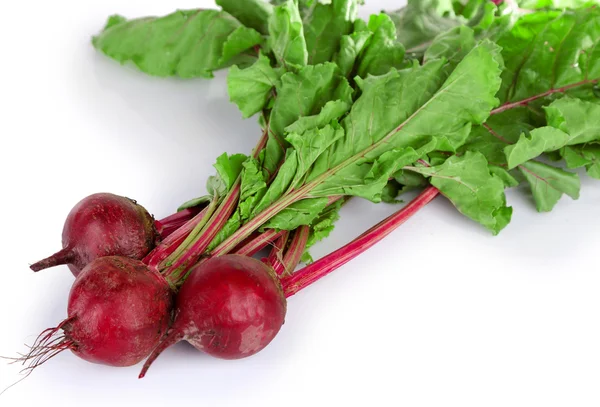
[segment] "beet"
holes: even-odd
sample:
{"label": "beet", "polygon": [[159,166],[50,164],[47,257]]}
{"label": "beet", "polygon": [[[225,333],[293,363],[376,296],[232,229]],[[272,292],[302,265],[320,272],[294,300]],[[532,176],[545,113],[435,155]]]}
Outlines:
{"label": "beet", "polygon": [[62,237],[63,250],[30,266],[33,271],[37,271],[58,265],[67,264],[75,276],[92,261],[100,257],[111,256],[122,256],[140,260],[153,249],[158,242],[159,237],[154,225],[154,219],[144,208],[131,199],[107,193],[98,193],[87,197],[80,201],[70,212],[65,222]]}
{"label": "beet", "polygon": [[216,357],[226,359],[237,359],[254,355],[270,343],[283,325],[286,312],[286,301],[278,278],[270,267],[253,258],[237,255],[223,255],[198,264],[191,270],[177,297],[174,311],[176,318],[166,337],[154,351],[144,366],[139,378],[144,376],[150,366],[165,349],[182,340],[186,340],[199,350]]}
{"label": "beet", "polygon": [[76,279],[71,289],[68,306],[68,318],[56,327],[47,330],[42,333],[31,348],[31,352],[17,360],[27,363],[30,371],[64,350],[69,349],[78,356],[88,361],[113,366],[131,366],[145,359],[164,336],[170,324],[172,304],[172,290],[164,278],[158,273],[139,261],[127,258],[110,256],[96,259],[83,269]]}

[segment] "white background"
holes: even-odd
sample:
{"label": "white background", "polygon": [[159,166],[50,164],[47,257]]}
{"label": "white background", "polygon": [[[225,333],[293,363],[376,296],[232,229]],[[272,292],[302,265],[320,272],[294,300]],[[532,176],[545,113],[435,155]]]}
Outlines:
{"label": "white background", "polygon": [[[411,406],[600,406],[600,270],[598,258],[600,247],[600,185],[585,178],[580,201],[564,198],[552,214],[537,214],[526,191],[511,191],[508,198],[515,209],[513,223],[497,238],[461,216],[441,197],[373,249],[290,300],[286,324],[271,346],[252,358],[233,362],[208,358],[184,343],[165,352],[143,381],[137,380],[138,367],[116,369],[87,363],[68,353],[60,355],[0,397],[0,406],[162,406],[174,403],[214,406],[315,406],[326,405]],[[168,215],[184,200],[202,194],[215,157],[223,152],[249,152],[260,134],[254,120],[242,120],[236,107],[228,102],[223,73],[214,80],[179,81],[150,78],[98,55],[88,42],[112,12],[130,17],[170,13],[173,9],[212,5],[209,1],[136,0],[38,1],[4,2],[0,9],[0,99],[0,192],[2,280],[0,292],[0,355],[14,356],[42,330],[65,318],[67,297],[73,278],[65,266],[34,275],[27,265],[59,248],[63,220],[73,205],[84,196],[101,190],[134,197],[158,217]],[[354,200],[343,211],[343,217],[332,237],[313,251],[317,257],[341,245],[397,208]],[[0,363],[0,388],[4,388],[19,378],[17,367]],[[369,0],[361,14],[399,6],[402,2]]]}

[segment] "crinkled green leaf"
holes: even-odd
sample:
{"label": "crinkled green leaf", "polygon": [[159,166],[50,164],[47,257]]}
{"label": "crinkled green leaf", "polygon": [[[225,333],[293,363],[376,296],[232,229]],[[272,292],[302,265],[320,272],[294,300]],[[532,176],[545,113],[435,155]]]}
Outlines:
{"label": "crinkled green leaf", "polygon": [[320,2],[314,5],[307,14],[303,16],[304,31],[304,35],[308,52],[308,64],[317,64],[331,61],[334,55],[340,47],[341,38],[347,34],[352,32],[354,20],[356,19],[358,8],[358,0],[333,0],[326,3]]}
{"label": "crinkled green leaf", "polygon": [[[486,41],[472,50],[447,78],[444,61],[432,61],[422,66],[416,65],[401,71],[393,70],[387,74],[359,81],[362,93],[343,122],[346,134],[319,157],[306,182],[319,182],[310,196],[347,195],[356,195],[375,201],[381,200],[381,191],[400,163],[405,165],[432,151],[438,143],[448,144],[463,129],[470,129],[472,123],[481,123],[487,118],[491,109],[498,104],[494,96],[500,84],[499,73],[498,47]],[[463,140],[455,140],[457,148]]]}
{"label": "crinkled green leaf", "polygon": [[241,26],[232,31],[227,40],[223,45],[222,54],[218,62],[219,65],[223,65],[244,51],[257,45],[262,43],[263,39],[259,32],[247,27]]}
{"label": "crinkled green leaf", "polygon": [[496,6],[488,0],[473,0],[466,2],[451,1],[425,0],[408,0],[407,5],[402,9],[388,13],[395,25],[398,39],[406,48],[407,54],[416,56],[421,55],[431,44],[437,36],[461,25],[467,25],[474,28],[478,31],[485,30],[496,32],[494,24],[499,23],[498,27],[501,32],[509,20],[505,18],[495,18]]}
{"label": "crinkled green leaf", "polygon": [[506,156],[503,150],[509,145],[517,142],[521,134],[531,132],[536,126],[532,112],[526,108],[522,107],[506,111],[502,113],[490,117],[484,126],[477,126],[473,128],[466,143],[460,150],[461,154],[465,151],[477,151],[483,154],[491,165],[501,166],[507,165]]}
{"label": "crinkled green leaf", "polygon": [[519,185],[519,181],[508,171],[502,167],[491,165],[489,165],[489,170],[491,174],[496,176],[501,179],[504,183],[505,187],[508,188],[515,187]]}
{"label": "crinkled green leaf", "polygon": [[[202,77],[212,77],[212,72],[235,62],[237,56],[247,49],[259,44],[262,40],[259,34],[248,28],[243,28],[240,22],[227,13],[214,10],[180,10],[164,17],[150,17],[131,20],[113,17],[109,21],[105,30],[92,39],[94,46],[108,56],[122,63],[132,62],[142,71],[154,76],[179,76],[183,78]],[[239,35],[245,33],[244,37]]]}
{"label": "crinkled green leaf", "polygon": [[268,25],[270,46],[279,63],[287,69],[296,69],[306,65],[308,60],[308,52],[304,36],[303,25],[296,1],[289,0],[284,3],[275,7],[273,14],[270,16]]}
{"label": "crinkled green leaf", "polygon": [[585,143],[595,141],[600,141],[600,104],[565,97],[554,102],[544,108],[549,125],[561,130],[569,135],[569,138],[565,145],[572,145]]}
{"label": "crinkled green leaf", "polygon": [[279,81],[279,76],[277,71],[271,67],[269,59],[265,55],[260,55],[258,60],[251,66],[245,69],[240,69],[236,66],[231,67],[227,79],[228,92],[231,101],[235,103],[241,111],[244,117],[247,118],[261,111],[267,103],[271,95],[273,90],[277,85]]}
{"label": "crinkled green leaf", "polygon": [[392,68],[400,68],[404,62],[404,46],[400,43],[396,41],[396,36],[395,27],[389,16],[385,14],[373,15],[369,18],[368,29],[374,34],[368,39],[368,44],[360,56],[358,64],[357,73],[361,78],[366,78],[368,74],[373,75],[379,75],[387,73]]}
{"label": "crinkled green leaf", "polygon": [[531,187],[537,210],[541,212],[551,211],[564,193],[574,199],[578,199],[580,190],[580,180],[578,175],[537,161],[529,161],[519,166],[519,169],[524,176]]}
{"label": "crinkled green leaf", "polygon": [[442,166],[430,167],[420,167],[414,169],[422,174],[431,176],[430,182],[457,207],[460,212],[483,225],[497,235],[510,221],[512,208],[506,206],[506,198],[504,193],[505,185],[503,180],[490,172],[487,161],[481,153],[468,151],[464,156],[452,156]]}
{"label": "crinkled green leaf", "polygon": [[302,225],[310,225],[328,205],[328,198],[314,198],[312,199],[304,199],[289,206],[270,219],[261,229],[293,230]]}
{"label": "crinkled green leaf", "polygon": [[403,187],[395,180],[393,179],[388,181],[388,182],[383,189],[381,193],[381,201],[387,203],[395,204],[396,203],[402,203],[402,200],[398,200],[397,198],[401,192]]}
{"label": "crinkled green leaf", "polygon": [[441,58],[445,58],[455,65],[462,60],[467,53],[476,45],[475,34],[473,29],[469,27],[461,25],[441,34],[435,38],[432,44],[426,49],[424,56],[424,61]]}
{"label": "crinkled green leaf", "polygon": [[519,101],[538,95],[544,95],[550,90],[562,87],[569,87],[582,82],[600,78],[600,55],[598,51],[600,38],[600,10],[588,8],[584,10],[560,12],[556,11],[540,12],[522,16],[510,31],[500,37],[498,43],[503,49],[502,53],[506,67],[502,75],[503,85],[499,94],[502,101]]}
{"label": "crinkled green leaf", "polygon": [[259,162],[255,159],[249,159],[242,164],[244,168],[242,172],[240,200],[238,207],[240,218],[244,221],[248,220],[257,204],[262,198],[267,189],[267,181],[260,167]]}
{"label": "crinkled green leaf", "polygon": [[540,156],[542,153],[557,150],[567,144],[570,137],[567,133],[552,127],[546,126],[532,130],[528,135],[522,134],[517,143],[508,146],[504,149],[508,164],[508,168],[512,169],[523,163]]}
{"label": "crinkled green leaf", "polygon": [[216,0],[216,4],[223,8],[223,10],[234,16],[236,18],[243,24],[248,27],[252,28],[263,34],[268,34],[268,22],[269,18],[273,12],[273,6],[266,1],[262,0]]}
{"label": "crinkled green leaf", "polygon": [[349,35],[343,36],[340,41],[340,48],[338,53],[335,57],[335,61],[342,72],[343,76],[350,77],[358,57],[368,43],[373,33],[369,31],[357,31]]}
{"label": "crinkled green leaf", "polygon": [[259,213],[282,196],[290,187],[295,176],[298,166],[298,152],[292,149],[288,149],[283,163],[279,169],[275,178],[254,210],[253,215]]}
{"label": "crinkled green leaf", "polygon": [[596,179],[600,179],[600,143],[591,143],[582,145],[565,147],[561,153],[567,164],[567,168],[574,168],[585,167],[589,176]]}
{"label": "crinkled green leaf", "polygon": [[322,127],[331,122],[339,118],[349,110],[351,106],[350,102],[339,99],[333,101],[327,102],[319,114],[311,116],[302,117],[285,129],[286,133],[294,133],[299,134]]}
{"label": "crinkled green leaf", "polygon": [[422,156],[413,149],[409,147],[407,148],[390,150],[382,154],[378,158],[373,161],[365,158],[345,167],[330,177],[322,183],[311,192],[311,196],[324,196],[343,195],[358,196],[376,202],[380,202],[382,191],[394,173],[398,171],[399,169],[416,161]]}
{"label": "crinkled green leaf", "polygon": [[335,125],[328,125],[322,128],[315,128],[306,131],[301,134],[297,133],[291,133],[285,139],[294,147],[298,154],[297,159],[298,163],[295,176],[291,184],[292,187],[297,186],[320,155],[336,141],[344,136],[344,130],[337,124]]}
{"label": "crinkled green leaf", "polygon": [[279,84],[276,89],[277,94],[270,117],[269,132],[269,138],[263,164],[264,169],[270,174],[274,174],[283,159],[286,146],[285,138],[285,128],[303,117],[317,115],[330,100],[347,100],[349,90],[347,80],[340,73],[336,65],[332,63],[307,66],[301,69],[297,73],[289,72],[283,75]]}
{"label": "crinkled green leaf", "polygon": [[239,176],[242,170],[242,166],[247,157],[246,155],[240,154],[229,155],[225,153],[218,157],[214,166],[217,171],[217,175],[209,177],[207,184],[207,191],[214,197],[224,197],[231,188]]}

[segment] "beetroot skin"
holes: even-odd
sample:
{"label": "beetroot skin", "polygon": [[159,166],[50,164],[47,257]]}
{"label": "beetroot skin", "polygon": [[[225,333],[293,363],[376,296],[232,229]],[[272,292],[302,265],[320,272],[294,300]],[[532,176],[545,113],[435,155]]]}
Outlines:
{"label": "beetroot skin", "polygon": [[153,217],[141,206],[131,199],[107,193],[99,193],[87,197],[80,201],[70,212],[65,222],[62,237],[63,250],[31,266],[32,270],[36,271],[62,264],[68,264],[71,271],[75,276],[92,261],[100,257],[111,256],[122,256],[140,260],[153,249],[158,242],[159,237],[155,228]]}
{"label": "beetroot skin", "polygon": [[44,331],[32,347],[32,351],[20,360],[30,362],[29,369],[33,369],[61,351],[68,349],[86,361],[113,366],[131,366],[145,359],[164,336],[170,324],[172,304],[172,290],[164,278],[156,271],[150,269],[139,261],[127,258],[110,256],[96,259],[83,269],[76,279],[70,293],[68,308],[69,317],[57,327]]}
{"label": "beetroot skin", "polygon": [[250,356],[258,352],[268,345],[279,331],[284,322],[286,311],[286,301],[278,278],[270,267],[253,258],[237,255],[227,255],[213,258],[194,267],[177,296],[175,310],[176,318],[167,336],[147,361],[139,377],[143,377],[150,366],[163,350],[179,341],[186,340],[199,350],[216,357],[226,359],[237,359]]}

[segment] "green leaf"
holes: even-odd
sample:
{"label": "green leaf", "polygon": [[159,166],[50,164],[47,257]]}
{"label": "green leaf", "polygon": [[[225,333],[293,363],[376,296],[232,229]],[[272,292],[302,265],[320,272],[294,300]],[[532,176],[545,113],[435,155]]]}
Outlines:
{"label": "green leaf", "polygon": [[195,198],[186,202],[182,204],[178,207],[177,212],[187,209],[192,208],[199,206],[203,206],[211,202],[213,196],[207,195],[201,197]]}
{"label": "green leaf", "polygon": [[576,8],[595,3],[600,4],[599,0],[518,0],[519,6],[525,9],[553,8],[559,9],[564,8]]}
{"label": "green leaf", "polygon": [[271,95],[272,91],[277,85],[279,81],[279,76],[276,70],[271,67],[269,59],[265,56],[261,54],[256,62],[251,66],[245,69],[240,69],[236,66],[231,67],[227,79],[227,83],[230,100],[236,104],[241,111],[245,119],[261,111],[266,105]]}
{"label": "green leaf", "polygon": [[298,153],[297,159],[298,163],[295,175],[290,187],[298,185],[320,155],[336,141],[344,136],[344,130],[337,124],[335,126],[329,125],[322,128],[315,128],[308,130],[301,134],[297,133],[291,133],[285,138],[295,149]]}
{"label": "green leaf", "polygon": [[214,166],[217,171],[217,175],[208,178],[207,189],[213,197],[224,197],[231,188],[239,176],[242,170],[242,166],[248,157],[242,154],[229,155],[225,153],[218,157]]}
{"label": "green leaf", "polygon": [[422,155],[417,153],[413,148],[408,147],[403,149],[395,149],[387,151],[373,161],[366,159],[359,160],[353,165],[347,166],[333,175],[323,182],[311,192],[311,196],[317,197],[322,196],[344,195],[357,196],[376,202],[381,202],[382,198],[382,192],[392,175],[401,168],[417,161]]}
{"label": "green leaf", "polygon": [[335,57],[335,61],[342,72],[343,76],[347,77],[351,75],[356,61],[358,57],[368,43],[369,40],[373,34],[369,31],[358,31],[349,35],[343,36],[340,40],[340,49],[338,53]]}
{"label": "green leaf", "polygon": [[275,178],[256,207],[253,212],[253,216],[259,213],[281,197],[290,187],[295,176],[298,166],[298,152],[292,149],[288,149],[283,163],[279,169]]}
{"label": "green leaf", "polygon": [[569,135],[569,139],[564,145],[572,145],[585,143],[593,141],[600,141],[600,105],[595,103],[565,97],[555,101],[545,108],[548,124],[561,130]]}
{"label": "green leaf", "polygon": [[181,10],[161,18],[151,17],[129,20],[117,17],[111,17],[104,31],[93,38],[93,45],[108,56],[122,63],[133,62],[139,69],[148,74],[163,77],[176,75],[183,78],[204,77],[211,78],[213,71],[224,67],[233,62],[240,53],[262,42],[260,35],[252,30],[241,26],[237,20],[227,13],[214,10]]}
{"label": "green leaf", "polygon": [[307,241],[306,249],[308,249],[318,242],[329,236],[329,234],[333,231],[335,222],[340,218],[339,212],[346,200],[341,199],[328,206],[321,212],[317,218],[312,221],[311,226],[311,232]]}
{"label": "green leaf", "polygon": [[474,30],[469,27],[461,25],[441,34],[435,38],[432,44],[426,49],[424,56],[424,62],[433,59],[444,58],[450,61],[454,66],[463,59],[468,52],[475,47],[476,43]]}
{"label": "green leaf", "polygon": [[508,164],[508,168],[512,169],[523,163],[535,158],[539,156],[543,153],[553,151],[561,148],[568,143],[570,136],[562,131],[552,127],[547,126],[532,130],[529,135],[523,133],[516,144],[510,145],[504,149]]}
{"label": "green leaf", "polygon": [[580,180],[578,175],[537,161],[530,161],[519,166],[519,169],[526,179],[531,188],[536,205],[537,211],[542,212],[551,211],[563,194],[567,194],[574,199],[578,199],[580,190]]}
{"label": "green leaf", "polygon": [[396,181],[393,179],[386,184],[381,193],[381,201],[387,203],[395,204],[396,203],[401,203],[404,201],[396,199],[401,192],[403,187]]}
{"label": "green leaf", "polygon": [[[346,101],[349,97],[350,89],[346,79],[342,77],[336,65],[332,63],[320,64],[322,65],[307,66],[301,69],[297,73],[289,72],[283,75],[276,89],[277,95],[270,117],[269,130],[269,138],[264,159],[263,167],[270,174],[274,174],[283,158],[286,145],[284,137],[286,127],[296,122],[301,118],[320,114],[327,102],[338,100]],[[322,117],[314,121],[321,122]]]}
{"label": "green leaf", "polygon": [[491,109],[498,103],[494,96],[500,86],[499,51],[495,45],[486,41],[472,50],[447,78],[444,61],[431,61],[422,66],[416,65],[401,71],[392,70],[388,74],[357,81],[363,92],[343,122],[345,134],[317,159],[306,181],[317,184],[309,196],[357,195],[376,202],[381,199],[381,192],[387,183],[387,179],[402,166],[415,161],[441,144],[459,147],[464,140],[452,138],[459,134],[467,136],[472,123],[481,123],[487,118]]}
{"label": "green leaf", "polygon": [[236,211],[227,221],[223,227],[219,231],[213,240],[212,240],[207,249],[207,252],[209,252],[216,248],[217,246],[230,236],[241,227],[242,223],[238,212]]}
{"label": "green leaf", "polygon": [[410,0],[406,7],[396,11],[388,13],[395,25],[398,39],[405,47],[408,53],[417,52],[423,52],[431,43],[434,38],[439,34],[447,31],[457,26],[462,25],[465,21],[461,19],[444,17],[437,7],[437,2],[418,0]]}
{"label": "green leaf", "polygon": [[262,171],[261,171],[259,163],[256,159],[248,159],[243,164],[244,168],[242,172],[240,201],[238,207],[240,218],[244,221],[248,220],[257,204],[263,197],[267,189],[267,182]]}
{"label": "green leaf", "polygon": [[263,34],[268,34],[268,21],[273,12],[273,6],[264,0],[216,0],[216,3],[225,11],[237,18],[240,22],[246,26],[254,29]]}
{"label": "green leaf", "polygon": [[291,68],[296,69],[306,65],[308,60],[308,53],[304,35],[303,26],[296,1],[289,0],[279,6],[275,7],[273,14],[269,17],[269,36],[270,46],[279,63],[287,69]]}
{"label": "green leaf", "polygon": [[263,39],[259,33],[253,29],[241,26],[231,33],[223,45],[221,58],[219,60],[218,64],[223,65],[246,50],[262,43]]}
{"label": "green leaf", "polygon": [[410,56],[420,57],[434,41],[438,35],[442,35],[455,28],[464,25],[474,28],[479,39],[490,36],[493,40],[498,33],[504,31],[510,20],[510,16],[495,16],[497,8],[493,3],[487,0],[454,1],[446,0],[442,1],[432,0],[408,0],[406,7],[396,11],[388,13],[396,27],[398,41],[404,44]]}
{"label": "green leaf", "polygon": [[270,219],[261,229],[293,230],[302,225],[310,225],[328,205],[328,198],[315,198],[313,199],[304,199],[289,206]]}
{"label": "green leaf", "polygon": [[354,21],[356,19],[358,8],[358,0],[332,0],[329,2],[320,2],[311,7],[309,13],[303,17],[304,35],[308,52],[308,64],[317,64],[331,61],[334,54],[338,51],[342,37],[352,32]]}
{"label": "green leaf", "polygon": [[519,181],[505,169],[501,167],[497,166],[489,165],[489,170],[491,174],[496,176],[501,179],[504,183],[505,187],[508,188],[515,187],[519,185]]}
{"label": "green leaf", "polygon": [[368,29],[373,33],[366,48],[362,53],[359,60],[357,72],[361,78],[365,78],[369,75],[380,75],[389,72],[391,68],[400,68],[404,62],[404,46],[396,41],[396,36],[395,27],[389,16],[385,14],[371,15],[368,25]]}
{"label": "green leaf", "polygon": [[502,102],[520,101],[538,95],[545,95],[550,90],[573,85],[600,77],[600,55],[598,51],[600,39],[600,10],[588,8],[584,10],[561,12],[555,11],[539,12],[522,16],[510,31],[500,37],[498,43],[503,49],[502,54],[505,61],[506,68],[502,75],[503,83],[499,96]]}
{"label": "green leaf", "polygon": [[562,150],[562,155],[566,162],[568,168],[573,168],[586,167],[587,173],[591,178],[600,179],[600,143],[592,143],[583,145],[566,147]]}
{"label": "green leaf", "polygon": [[431,176],[431,183],[456,206],[460,212],[485,226],[495,234],[499,233],[510,221],[512,208],[506,206],[506,198],[504,193],[505,183],[501,178],[490,173],[487,160],[481,153],[468,151],[464,156],[452,156],[442,166],[430,167],[421,167],[413,169],[423,174]]}
{"label": "green leaf", "polygon": [[525,107],[512,109],[490,117],[484,126],[477,126],[473,128],[466,143],[459,151],[462,153],[466,151],[477,151],[483,154],[491,165],[502,166],[507,164],[506,156],[503,150],[509,145],[517,142],[521,134],[531,132],[536,126],[535,122],[532,117],[533,113]]}

